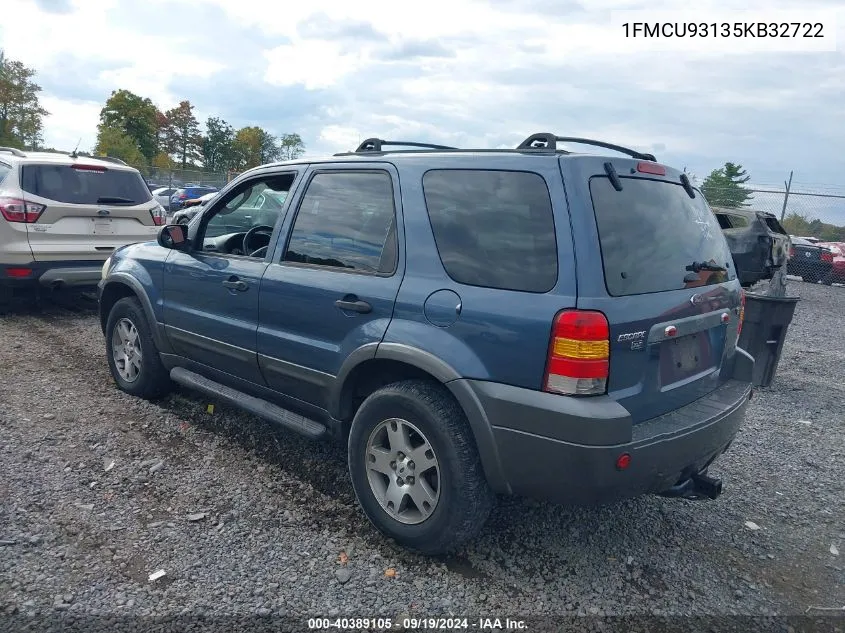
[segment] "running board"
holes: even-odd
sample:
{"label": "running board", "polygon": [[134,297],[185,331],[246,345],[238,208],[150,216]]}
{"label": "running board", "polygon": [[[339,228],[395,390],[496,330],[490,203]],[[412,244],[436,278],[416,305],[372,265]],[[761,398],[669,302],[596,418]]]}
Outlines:
{"label": "running board", "polygon": [[291,430],[313,439],[319,439],[327,433],[327,428],[320,423],[295,413],[262,399],[247,394],[180,367],[175,367],[170,371],[170,376],[173,381],[187,387],[204,393],[217,399],[223,400],[234,406],[283,426]]}

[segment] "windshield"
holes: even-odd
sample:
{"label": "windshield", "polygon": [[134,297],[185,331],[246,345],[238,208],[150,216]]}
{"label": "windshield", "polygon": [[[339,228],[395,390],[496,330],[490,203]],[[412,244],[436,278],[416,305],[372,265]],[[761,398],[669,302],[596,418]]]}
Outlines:
{"label": "windshield", "polygon": [[599,233],[607,290],[611,296],[624,296],[681,289],[718,283],[735,278],[731,255],[717,219],[699,191],[695,191],[695,199],[690,198],[681,184],[642,178],[621,178],[622,191],[616,191],[608,177],[597,176],[590,179],[590,189]]}
{"label": "windshield", "polygon": [[48,165],[24,164],[21,168],[21,187],[25,192],[62,203],[92,205],[101,204],[117,204],[130,205],[146,203],[152,200],[152,195],[139,173],[135,171],[104,168],[92,168],[86,165]]}

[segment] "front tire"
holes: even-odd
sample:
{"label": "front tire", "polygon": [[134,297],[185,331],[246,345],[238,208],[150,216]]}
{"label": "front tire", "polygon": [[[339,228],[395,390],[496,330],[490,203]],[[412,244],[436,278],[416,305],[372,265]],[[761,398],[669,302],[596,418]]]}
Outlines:
{"label": "front tire", "polygon": [[132,395],[147,399],[154,399],[162,396],[169,392],[172,385],[169,378],[169,374],[163,365],[153,339],[149,324],[139,301],[133,297],[125,297],[116,302],[110,311],[106,327],[106,345],[107,359],[112,376],[120,389]]}
{"label": "front tire", "polygon": [[354,417],[348,441],[349,470],[356,496],[366,516],[380,532],[406,547],[424,554],[435,555],[453,551],[478,534],[493,508],[495,498],[486,481],[472,434],[462,409],[447,390],[439,384],[422,380],[409,380],[388,385],[376,391],[365,400]]}

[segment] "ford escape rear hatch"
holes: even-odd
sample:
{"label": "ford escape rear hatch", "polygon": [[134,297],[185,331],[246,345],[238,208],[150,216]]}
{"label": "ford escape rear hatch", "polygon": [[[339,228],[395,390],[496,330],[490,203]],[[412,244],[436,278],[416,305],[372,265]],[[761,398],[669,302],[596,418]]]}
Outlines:
{"label": "ford escape rear hatch", "polygon": [[35,261],[103,259],[114,248],[130,243],[153,239],[157,229],[155,223],[163,221],[158,204],[152,197],[140,174],[133,169],[78,163],[73,165],[59,164],[22,164],[21,169],[21,187],[28,202],[43,206],[37,221],[27,226],[29,242]]}
{"label": "ford escape rear hatch", "polygon": [[637,423],[679,408],[711,392],[725,380],[719,374],[724,363],[734,353],[741,295],[727,245],[716,218],[699,192],[682,184],[678,171],[661,178],[662,166],[624,160],[625,170],[604,169],[588,178],[588,191],[593,206],[602,259],[605,291],[590,307],[607,315],[610,332],[608,393],[629,410]]}

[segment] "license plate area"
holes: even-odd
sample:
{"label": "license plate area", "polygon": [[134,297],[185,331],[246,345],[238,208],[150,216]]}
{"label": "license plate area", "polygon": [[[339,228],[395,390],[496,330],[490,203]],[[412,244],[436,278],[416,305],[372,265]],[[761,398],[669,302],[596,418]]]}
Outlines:
{"label": "license plate area", "polygon": [[663,341],[661,345],[660,360],[660,368],[661,384],[666,385],[680,381],[705,371],[713,366],[711,344],[708,330],[684,336],[677,339]]}
{"label": "license plate area", "polygon": [[92,235],[114,235],[114,229],[111,218],[92,218]]}

